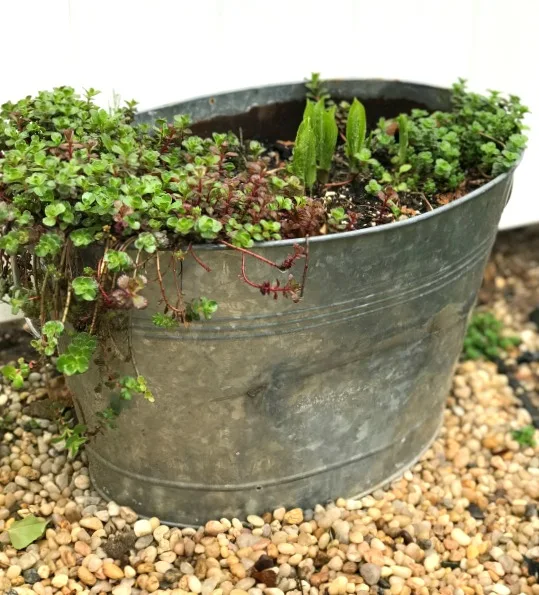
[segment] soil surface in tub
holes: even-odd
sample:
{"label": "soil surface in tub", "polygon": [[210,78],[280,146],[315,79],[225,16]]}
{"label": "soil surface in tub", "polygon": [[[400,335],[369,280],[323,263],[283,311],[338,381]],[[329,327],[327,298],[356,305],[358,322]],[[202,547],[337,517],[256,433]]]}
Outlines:
{"label": "soil surface in tub", "polygon": [[[430,200],[421,192],[389,192],[375,196],[366,192],[359,178],[351,182],[347,162],[344,156],[344,145],[341,137],[335,154],[332,177],[339,180],[348,179],[349,183],[338,182],[324,187],[315,183],[312,195],[331,203],[331,207],[342,207],[354,217],[353,229],[367,228],[406,219],[435,209],[464,196],[490,180],[471,176],[454,191],[439,194]],[[243,140],[258,140],[267,148],[268,170],[284,167],[284,161],[290,159],[297,130],[302,118],[305,107],[305,99],[251,107],[249,111],[233,115],[219,116],[194,123],[191,127],[193,133],[202,137],[209,137],[215,132],[221,133],[232,132]],[[410,113],[412,109],[421,109],[432,112],[428,104],[404,99],[366,99],[360,98],[366,109],[368,131],[375,128],[380,118],[393,118],[402,113]],[[343,99],[351,103],[353,98]],[[342,99],[336,99],[337,104],[341,103]],[[397,211],[392,205],[398,205]],[[449,102],[446,109],[451,107]]]}

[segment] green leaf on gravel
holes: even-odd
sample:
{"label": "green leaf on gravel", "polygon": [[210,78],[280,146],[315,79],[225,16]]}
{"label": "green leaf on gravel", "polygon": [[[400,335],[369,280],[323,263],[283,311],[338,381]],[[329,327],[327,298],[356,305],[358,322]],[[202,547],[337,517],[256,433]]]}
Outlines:
{"label": "green leaf on gravel", "polygon": [[19,521],[14,522],[8,530],[8,532],[11,543],[15,549],[23,549],[41,537],[43,534],[47,525],[47,521],[41,518],[37,518],[32,514]]}
{"label": "green leaf on gravel", "polygon": [[524,448],[529,447],[534,448],[536,444],[534,437],[535,433],[535,427],[531,424],[520,429],[514,430],[512,434],[513,439],[518,442],[520,446]]}

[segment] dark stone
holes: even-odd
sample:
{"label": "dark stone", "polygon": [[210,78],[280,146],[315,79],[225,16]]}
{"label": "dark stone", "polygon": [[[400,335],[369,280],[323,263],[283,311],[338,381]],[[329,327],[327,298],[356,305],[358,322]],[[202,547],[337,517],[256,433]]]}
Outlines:
{"label": "dark stone", "polygon": [[255,563],[254,567],[256,571],[262,571],[274,567],[276,564],[275,560],[266,554],[262,554]]}
{"label": "dark stone", "polygon": [[526,505],[525,512],[525,517],[529,519],[538,516],[538,512],[537,505],[533,503],[530,503]]}
{"label": "dark stone", "polygon": [[380,588],[385,589],[390,589],[391,587],[391,586],[388,580],[384,578],[381,578],[378,584]]}
{"label": "dark stone", "polygon": [[539,328],[539,306],[538,306],[530,312],[529,316],[529,320],[532,322]]}
{"label": "dark stone", "polygon": [[176,582],[179,581],[182,575],[181,571],[177,569],[174,568],[170,568],[164,575],[164,580],[171,585]]}
{"label": "dark stone", "polygon": [[70,507],[66,510],[65,514],[65,518],[71,523],[73,523],[77,522],[82,518],[81,511],[80,507],[76,506],[77,507]]}
{"label": "dark stone", "polygon": [[325,565],[328,564],[331,559],[329,555],[324,551],[319,550],[314,560],[314,565],[317,569],[321,568]]}
{"label": "dark stone", "polygon": [[404,530],[400,532],[399,536],[402,537],[404,544],[407,545],[411,543],[413,543],[414,539],[413,538],[407,531]]}
{"label": "dark stone", "polygon": [[108,557],[115,559],[120,559],[132,549],[136,541],[136,537],[133,531],[124,531],[110,536],[102,547]]}
{"label": "dark stone", "polygon": [[506,493],[505,489],[501,488],[497,488],[494,493],[494,498],[497,499],[505,499],[506,497]]}
{"label": "dark stone", "polygon": [[433,544],[431,540],[429,539],[419,539],[418,538],[417,543],[422,550],[426,551],[431,549]]}
{"label": "dark stone", "polygon": [[23,407],[23,413],[33,418],[44,419],[51,421],[57,420],[60,408],[59,404],[54,402],[49,399],[40,399],[42,400],[35,401]]}
{"label": "dark stone", "polygon": [[524,560],[528,568],[528,572],[530,576],[534,576],[535,578],[539,579],[539,560],[533,560],[525,556],[524,555]]}
{"label": "dark stone", "polygon": [[31,568],[24,571],[23,572],[23,577],[26,583],[30,585],[32,585],[40,581],[41,579],[36,569],[35,568]]}
{"label": "dark stone", "polygon": [[6,593],[5,595],[18,595],[17,591],[14,589],[9,589]]}
{"label": "dark stone", "polygon": [[460,568],[460,562],[451,561],[447,560],[448,561],[442,561],[441,566],[441,567],[445,568],[449,568],[453,569]]}
{"label": "dark stone", "polygon": [[483,511],[477,504],[473,503],[471,503],[468,508],[468,510],[470,514],[474,519],[478,520],[482,520],[486,517]]}
{"label": "dark stone", "polygon": [[517,359],[517,363],[520,364],[527,364],[537,362],[539,361],[539,352],[534,352],[526,351],[521,354]]}
{"label": "dark stone", "polygon": [[519,380],[511,376],[508,376],[508,383],[510,387],[514,390],[515,390],[521,387]]}
{"label": "dark stone", "polygon": [[[394,540],[398,538],[401,532],[401,528],[399,527],[392,527],[388,526],[386,522],[383,522],[381,528],[382,532],[390,537]],[[378,527],[378,524],[375,525]]]}
{"label": "dark stone", "polygon": [[492,360],[496,365],[499,373],[505,375],[512,371],[512,370],[511,366],[508,366],[505,361],[500,358],[497,357]]}

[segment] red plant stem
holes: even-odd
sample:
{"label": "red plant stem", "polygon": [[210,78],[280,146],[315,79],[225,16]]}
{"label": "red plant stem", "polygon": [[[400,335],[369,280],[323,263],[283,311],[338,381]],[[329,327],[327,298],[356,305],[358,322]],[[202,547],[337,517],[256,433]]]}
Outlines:
{"label": "red plant stem", "polygon": [[166,137],[162,138],[162,143],[160,147],[160,154],[163,154],[167,152],[172,141],[173,134],[170,129],[168,129]]}
{"label": "red plant stem", "polygon": [[306,236],[305,241],[305,249],[304,253],[305,257],[304,268],[302,278],[300,294],[300,298],[303,298],[304,290],[307,278],[307,274],[309,265],[309,236]]}
{"label": "red plant stem", "polygon": [[192,244],[189,244],[188,251],[193,257],[194,259],[202,268],[208,272],[211,272],[211,268],[199,259],[194,251],[192,247]]}
{"label": "red plant stem", "polygon": [[254,288],[260,289],[261,285],[253,282],[248,279],[246,275],[245,266],[245,254],[242,254],[241,276],[242,280],[244,281],[250,286]]}
{"label": "red plant stem", "polygon": [[46,317],[45,308],[45,301],[44,299],[47,286],[48,277],[49,275],[48,271],[46,271],[44,276],[40,294],[41,305],[40,312],[40,323],[42,327],[45,322],[45,315]]}
{"label": "red plant stem", "polygon": [[144,269],[145,265],[150,261],[152,260],[153,256],[153,255],[143,260],[145,261],[140,262],[137,264],[135,264],[134,268],[135,270],[140,269]]}
{"label": "red plant stem", "polygon": [[110,298],[106,292],[104,290],[100,284],[98,284],[98,288],[106,304],[109,305],[112,303]]}
{"label": "red plant stem", "polygon": [[305,256],[305,252],[302,247],[295,243],[294,248],[294,254],[287,256],[279,266],[280,270],[284,271],[289,269],[294,265],[295,261],[304,256]]}
{"label": "red plant stem", "polygon": [[167,298],[163,282],[160,265],[160,261],[158,252],[156,252],[156,263],[157,275],[159,283],[161,293],[163,300],[168,308],[183,317],[184,313],[183,311],[171,305]]}
{"label": "red plant stem", "polygon": [[234,245],[224,240],[220,240],[220,243],[230,248],[240,252],[247,255],[254,257],[260,261],[265,263],[272,267],[280,269],[278,264],[263,257],[253,252]]}
{"label": "red plant stem", "polygon": [[240,278],[250,286],[260,290],[264,293],[269,294],[273,293],[275,297],[278,292],[287,293],[291,290],[287,285],[281,286],[276,285],[272,287],[269,283],[256,283],[248,279],[245,269],[245,254],[242,254],[242,262],[241,273]]}

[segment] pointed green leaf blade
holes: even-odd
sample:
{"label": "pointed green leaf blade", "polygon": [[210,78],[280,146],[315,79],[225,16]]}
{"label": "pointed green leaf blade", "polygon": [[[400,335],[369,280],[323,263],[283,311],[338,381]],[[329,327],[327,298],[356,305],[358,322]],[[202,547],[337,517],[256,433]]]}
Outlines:
{"label": "pointed green leaf blade", "polygon": [[365,140],[366,130],[366,113],[363,104],[355,97],[350,108],[346,126],[346,153],[350,161],[351,171],[357,171],[357,164],[354,155],[362,149]]}
{"label": "pointed green leaf blade", "polygon": [[44,519],[38,518],[31,514],[19,521],[13,523],[8,530],[8,533],[11,543],[15,549],[23,549],[41,537],[43,534],[47,525],[47,521]]}
{"label": "pointed green leaf blade", "polygon": [[408,147],[409,137],[409,131],[408,118],[405,114],[401,114],[398,118],[399,134],[399,152],[398,156],[399,160],[399,164],[403,165],[406,164]]}
{"label": "pointed green leaf blade", "polygon": [[304,121],[310,118],[312,120],[313,115],[313,111],[315,104],[315,103],[310,100],[307,100],[305,109],[303,115],[303,121]]}
{"label": "pointed green leaf blade", "polygon": [[325,109],[325,104],[324,99],[320,99],[314,106],[312,110],[311,123],[315,135],[316,147],[316,157],[317,163],[320,167],[320,162],[322,154],[323,132]]}
{"label": "pointed green leaf blade", "polygon": [[338,128],[335,116],[336,110],[336,106],[334,106],[323,113],[322,124],[322,131],[320,143],[320,150],[319,165],[320,169],[329,172],[337,141],[338,133]]}
{"label": "pointed green leaf blade", "polygon": [[293,156],[292,165],[293,173],[301,179],[307,188],[311,188],[315,181],[316,177],[316,146],[315,135],[312,129],[310,118],[303,120],[298,129]]}

